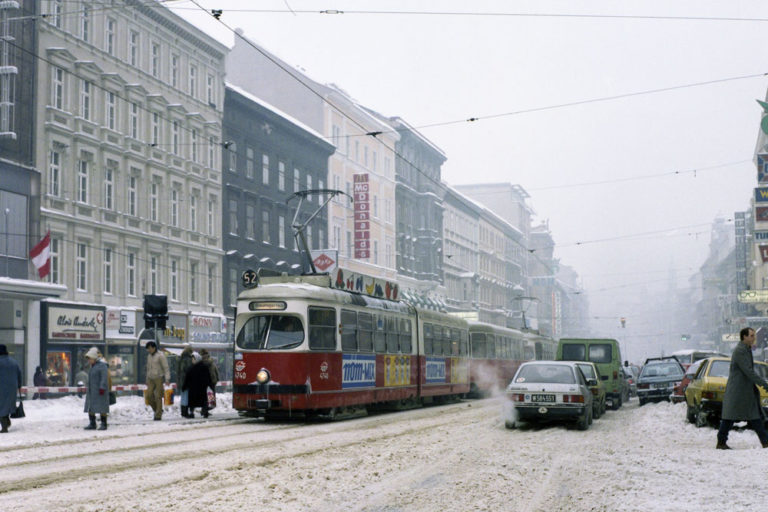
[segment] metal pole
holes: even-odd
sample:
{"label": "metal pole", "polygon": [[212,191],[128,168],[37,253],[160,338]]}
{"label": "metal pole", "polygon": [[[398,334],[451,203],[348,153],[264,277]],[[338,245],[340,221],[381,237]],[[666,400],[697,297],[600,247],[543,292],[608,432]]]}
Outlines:
{"label": "metal pole", "polygon": [[10,212],[10,208],[5,208],[5,268],[5,273],[6,277],[10,277],[9,272],[9,252],[8,235],[9,237],[8,228],[8,217]]}

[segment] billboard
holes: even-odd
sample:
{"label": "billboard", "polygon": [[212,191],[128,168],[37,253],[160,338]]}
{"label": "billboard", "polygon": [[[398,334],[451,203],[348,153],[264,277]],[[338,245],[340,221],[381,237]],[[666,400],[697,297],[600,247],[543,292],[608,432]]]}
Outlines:
{"label": "billboard", "polygon": [[367,173],[353,175],[354,218],[355,227],[354,234],[354,242],[355,248],[354,255],[355,259],[366,259],[370,258],[371,243],[370,240],[370,213],[369,176]]}

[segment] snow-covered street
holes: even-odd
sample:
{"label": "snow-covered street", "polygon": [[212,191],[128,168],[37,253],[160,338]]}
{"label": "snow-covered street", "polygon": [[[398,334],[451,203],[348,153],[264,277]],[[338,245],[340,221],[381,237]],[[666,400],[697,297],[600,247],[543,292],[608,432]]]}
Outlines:
{"label": "snow-covered street", "polygon": [[77,397],[25,402],[26,418],[13,421],[10,434],[0,436],[0,510],[135,511],[176,510],[285,510],[433,511],[502,510],[529,511],[732,510],[761,509],[768,468],[768,452],[762,450],[753,431],[735,431],[730,438],[731,451],[715,451],[715,430],[695,427],[685,422],[685,405],[661,403],[638,407],[636,399],[618,411],[609,411],[586,432],[555,426],[505,430],[496,397],[331,423],[270,423],[237,417],[227,394],[220,394],[218,407],[209,419],[183,420],[176,405],[168,409],[162,422],[154,422],[141,397],[121,397],[111,415],[108,431],[82,431],[88,420]]}

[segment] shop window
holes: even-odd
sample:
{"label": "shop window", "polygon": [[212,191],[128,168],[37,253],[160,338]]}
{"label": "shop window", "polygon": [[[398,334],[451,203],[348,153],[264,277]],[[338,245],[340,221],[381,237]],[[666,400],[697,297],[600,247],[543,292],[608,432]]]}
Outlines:
{"label": "shop window", "polygon": [[70,381],[70,376],[72,372],[71,355],[68,351],[53,352],[49,351],[46,358],[46,376],[48,384],[53,387],[62,386],[68,386]]}

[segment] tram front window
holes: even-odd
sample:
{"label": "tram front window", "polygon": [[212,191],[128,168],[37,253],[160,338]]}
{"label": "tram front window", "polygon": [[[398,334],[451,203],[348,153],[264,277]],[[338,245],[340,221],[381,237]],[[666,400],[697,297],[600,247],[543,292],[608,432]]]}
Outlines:
{"label": "tram front window", "polygon": [[261,315],[250,317],[238,334],[237,344],[240,348],[247,349],[266,350],[287,349],[295,347],[301,344],[304,338],[304,332],[300,319],[291,316],[279,315]]}

